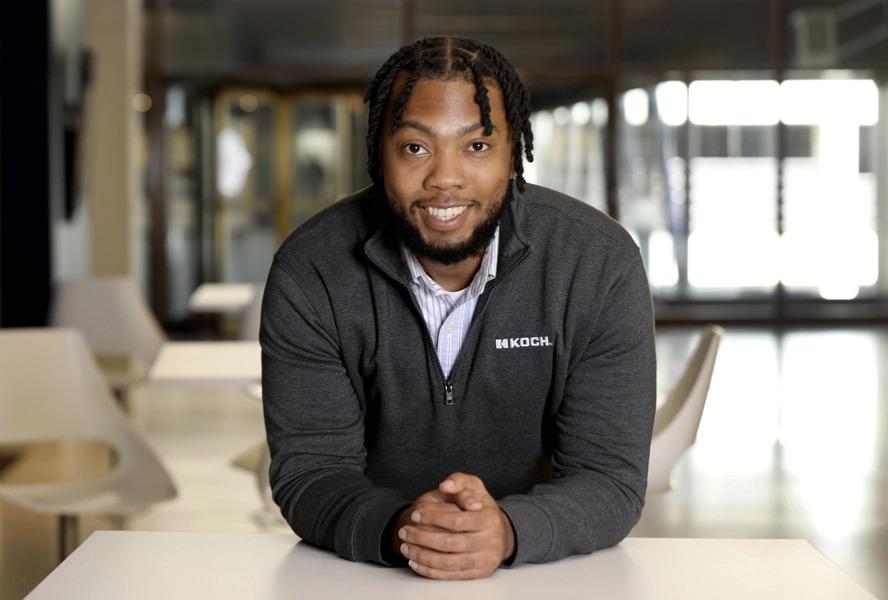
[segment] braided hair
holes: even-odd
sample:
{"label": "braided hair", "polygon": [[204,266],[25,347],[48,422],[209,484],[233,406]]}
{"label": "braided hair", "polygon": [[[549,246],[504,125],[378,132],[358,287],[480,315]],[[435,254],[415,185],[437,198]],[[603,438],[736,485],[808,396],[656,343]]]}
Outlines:
{"label": "braided hair", "polygon": [[447,80],[462,77],[472,82],[476,89],[475,99],[481,111],[481,122],[485,135],[491,135],[493,127],[491,119],[487,82],[494,81],[501,88],[513,149],[513,166],[517,186],[520,191],[524,190],[523,164],[522,155],[526,155],[528,161],[533,161],[533,135],[530,123],[529,97],[525,87],[512,66],[501,53],[491,46],[468,39],[456,37],[437,37],[422,39],[399,49],[379,69],[367,89],[364,100],[368,105],[368,131],[367,136],[368,172],[375,185],[381,186],[380,144],[385,113],[395,81],[401,72],[409,76],[400,95],[393,102],[391,136],[398,127],[415,84],[422,77]]}

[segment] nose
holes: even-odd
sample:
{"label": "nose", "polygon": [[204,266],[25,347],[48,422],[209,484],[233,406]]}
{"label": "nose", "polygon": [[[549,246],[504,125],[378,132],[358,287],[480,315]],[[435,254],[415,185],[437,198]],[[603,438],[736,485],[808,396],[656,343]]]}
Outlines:
{"label": "nose", "polygon": [[425,181],[425,187],[430,190],[443,191],[463,188],[465,184],[463,166],[458,152],[448,150],[439,152],[435,155],[433,163]]}

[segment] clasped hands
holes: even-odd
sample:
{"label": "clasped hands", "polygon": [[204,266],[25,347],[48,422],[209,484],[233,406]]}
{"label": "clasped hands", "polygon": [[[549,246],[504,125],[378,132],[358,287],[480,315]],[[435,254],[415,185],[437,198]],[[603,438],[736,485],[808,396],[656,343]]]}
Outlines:
{"label": "clasped hands", "polygon": [[400,515],[394,533],[393,546],[396,552],[407,558],[409,567],[419,575],[434,579],[472,579],[488,577],[515,551],[514,531],[507,515],[501,510],[478,477],[462,473],[453,473],[436,488],[422,495]]}

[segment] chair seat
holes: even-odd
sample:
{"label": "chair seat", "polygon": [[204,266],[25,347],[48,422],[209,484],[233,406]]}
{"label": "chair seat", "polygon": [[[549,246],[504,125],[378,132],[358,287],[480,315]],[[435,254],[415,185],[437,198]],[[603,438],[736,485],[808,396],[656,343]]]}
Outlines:
{"label": "chair seat", "polygon": [[117,407],[82,335],[75,329],[0,329],[0,444],[7,446],[25,445],[50,441],[98,441],[112,450],[112,468],[103,476],[82,481],[39,483],[0,483],[0,498],[35,512],[59,514],[122,513],[176,497],[176,489],[172,479],[153,451],[130,427]]}

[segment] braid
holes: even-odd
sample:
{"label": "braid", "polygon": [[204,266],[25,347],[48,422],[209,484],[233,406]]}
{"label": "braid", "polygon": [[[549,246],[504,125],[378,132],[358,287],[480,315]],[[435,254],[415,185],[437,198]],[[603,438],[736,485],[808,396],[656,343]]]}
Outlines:
{"label": "braid", "polygon": [[368,163],[368,170],[374,183],[379,178],[376,174],[380,172],[379,144],[379,135],[383,120],[387,100],[396,77],[402,68],[409,53],[406,48],[403,48],[390,57],[377,73],[366,92],[364,102],[369,104],[367,143]]}
{"label": "braid", "polygon": [[533,162],[533,135],[530,120],[529,96],[525,87],[511,65],[500,53],[490,46],[483,46],[482,51],[500,75],[498,81],[502,89],[508,122],[510,123],[513,147],[513,165],[516,175],[516,182],[520,190],[524,190],[523,165],[522,154],[526,155],[528,162]]}
{"label": "braid", "polygon": [[396,100],[393,111],[392,124],[389,135],[393,135],[399,125],[408,100],[416,83],[420,76],[419,68],[412,73],[401,94]]}
{"label": "braid", "polygon": [[483,75],[477,62],[470,62],[469,67],[473,76],[473,80],[476,90],[475,100],[479,106],[481,114],[481,121],[484,128],[484,134],[489,136],[492,132],[493,126],[490,116],[490,106],[487,87],[485,86]]}
{"label": "braid", "polygon": [[[384,116],[389,102],[393,102],[392,122],[389,136],[398,128],[412,91],[421,77],[448,79],[461,76],[472,82],[476,89],[475,100],[479,107],[485,135],[491,135],[493,127],[487,82],[494,81],[501,89],[508,126],[510,131],[515,179],[519,191],[524,191],[523,160],[533,161],[533,136],[530,120],[529,96],[526,89],[511,64],[494,47],[464,38],[439,37],[423,39],[401,48],[382,65],[368,87],[364,100],[369,106],[367,142],[368,160],[368,172],[375,185],[381,185],[380,143]],[[410,75],[398,98],[390,98],[394,83],[401,72]]]}

